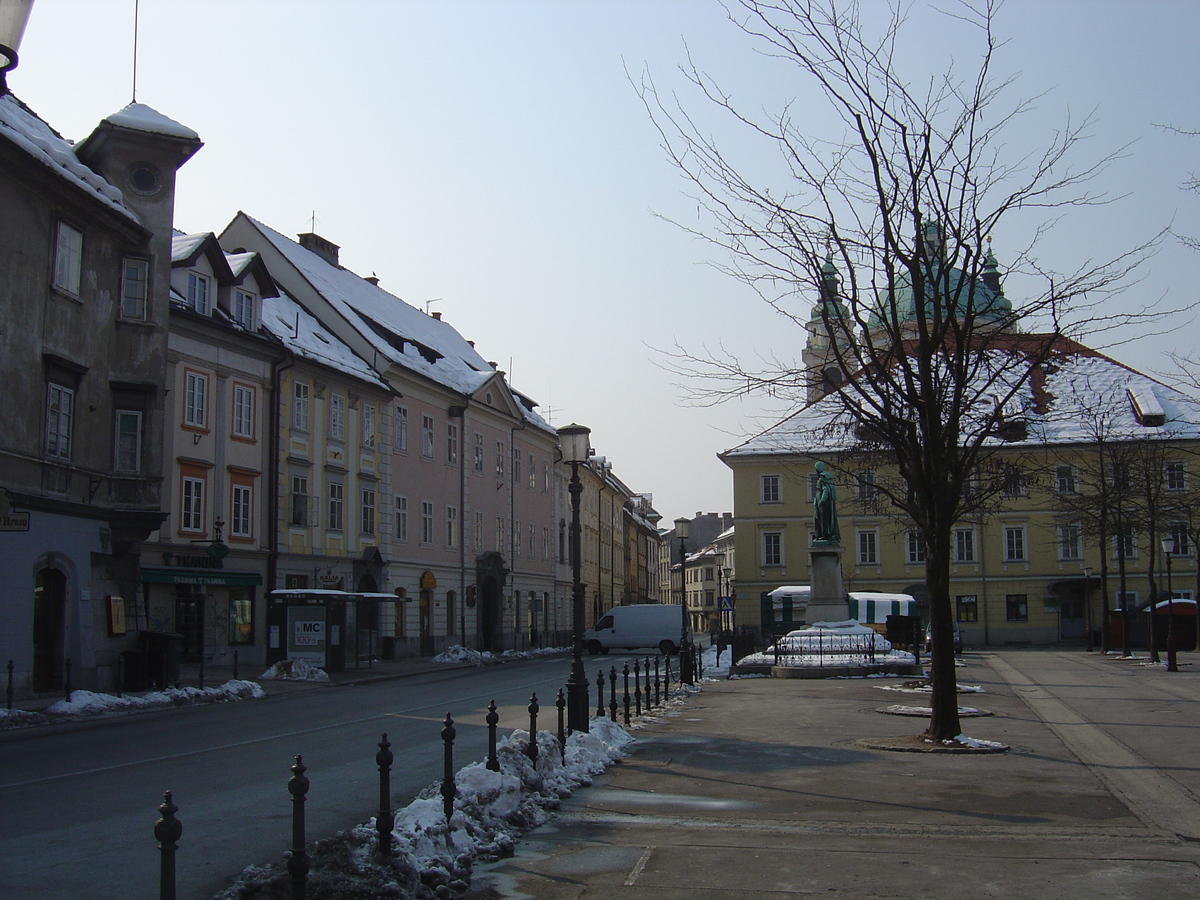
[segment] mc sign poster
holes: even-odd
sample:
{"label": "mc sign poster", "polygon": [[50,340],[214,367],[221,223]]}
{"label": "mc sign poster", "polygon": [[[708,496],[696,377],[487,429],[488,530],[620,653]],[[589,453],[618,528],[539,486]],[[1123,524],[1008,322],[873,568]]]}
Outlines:
{"label": "mc sign poster", "polygon": [[326,663],[327,633],[325,607],[289,607],[287,611],[287,658],[292,659],[301,659],[319,667],[324,667]]}

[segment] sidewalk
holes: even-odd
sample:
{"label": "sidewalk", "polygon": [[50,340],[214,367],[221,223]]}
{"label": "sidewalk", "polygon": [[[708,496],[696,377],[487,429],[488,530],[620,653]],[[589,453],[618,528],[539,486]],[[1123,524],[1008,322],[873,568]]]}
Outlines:
{"label": "sidewalk", "polygon": [[[1200,728],[1200,672],[1183,671],[1177,676],[1075,651],[968,651],[959,672],[960,685],[979,685],[986,693],[963,695],[963,703],[995,714],[962,720],[965,735],[1010,744],[1007,754],[894,753],[864,748],[860,740],[919,733],[925,719],[880,714],[885,706],[927,706],[927,697],[882,690],[900,679],[799,680],[745,679],[705,683],[703,693],[639,731],[634,754],[592,786],[564,802],[560,816],[524,837],[514,858],[478,867],[470,898],[597,898],[669,900],[751,896],[768,900],[812,893],[860,898],[1020,898],[1024,900],[1194,897],[1200,882],[1200,804],[1188,785],[1197,770],[1179,765],[1180,756],[1193,757]],[[1113,734],[1128,723],[1147,733],[1137,752]],[[1155,709],[1170,710],[1169,732],[1152,733]],[[1186,749],[1164,749],[1183,741]]]}

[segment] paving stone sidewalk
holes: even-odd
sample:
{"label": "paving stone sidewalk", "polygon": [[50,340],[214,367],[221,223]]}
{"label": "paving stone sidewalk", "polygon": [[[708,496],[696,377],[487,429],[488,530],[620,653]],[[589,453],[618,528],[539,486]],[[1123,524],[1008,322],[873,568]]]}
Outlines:
{"label": "paving stone sidewalk", "polygon": [[964,703],[994,715],[963,720],[966,735],[1010,744],[1007,754],[926,754],[863,749],[861,739],[919,733],[924,720],[880,713],[885,706],[927,706],[927,698],[882,689],[903,679],[784,680],[759,678],[709,682],[691,701],[640,729],[638,750],[595,785],[567,800],[558,818],[527,836],[514,858],[478,868],[472,898],[653,898],[659,900],[753,897],[769,900],[815,894],[863,898],[1019,898],[1029,900],[1084,898],[1192,898],[1200,887],[1200,783],[1192,759],[1200,732],[1200,675],[1190,669],[1175,675],[1077,651],[968,651],[959,670],[960,684],[979,685],[985,693],[964,695]]}

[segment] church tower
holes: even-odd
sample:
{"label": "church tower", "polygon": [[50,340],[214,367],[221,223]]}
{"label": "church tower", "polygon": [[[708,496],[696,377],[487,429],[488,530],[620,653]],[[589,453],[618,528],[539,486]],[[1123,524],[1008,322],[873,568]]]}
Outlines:
{"label": "church tower", "polygon": [[820,297],[805,327],[808,337],[802,356],[807,379],[807,402],[814,402],[834,390],[846,380],[850,373],[845,370],[853,344],[851,315],[840,295],[840,277],[830,252],[821,270]]}

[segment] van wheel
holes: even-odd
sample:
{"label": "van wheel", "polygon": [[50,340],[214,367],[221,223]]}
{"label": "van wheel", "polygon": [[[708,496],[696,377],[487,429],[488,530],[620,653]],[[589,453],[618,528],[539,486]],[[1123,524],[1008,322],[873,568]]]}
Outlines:
{"label": "van wheel", "polygon": [[594,640],[588,642],[586,648],[590,655],[597,655],[604,651],[599,642]]}
{"label": "van wheel", "polygon": [[671,640],[662,640],[659,645],[659,651],[664,655],[669,656],[676,653],[676,646]]}

